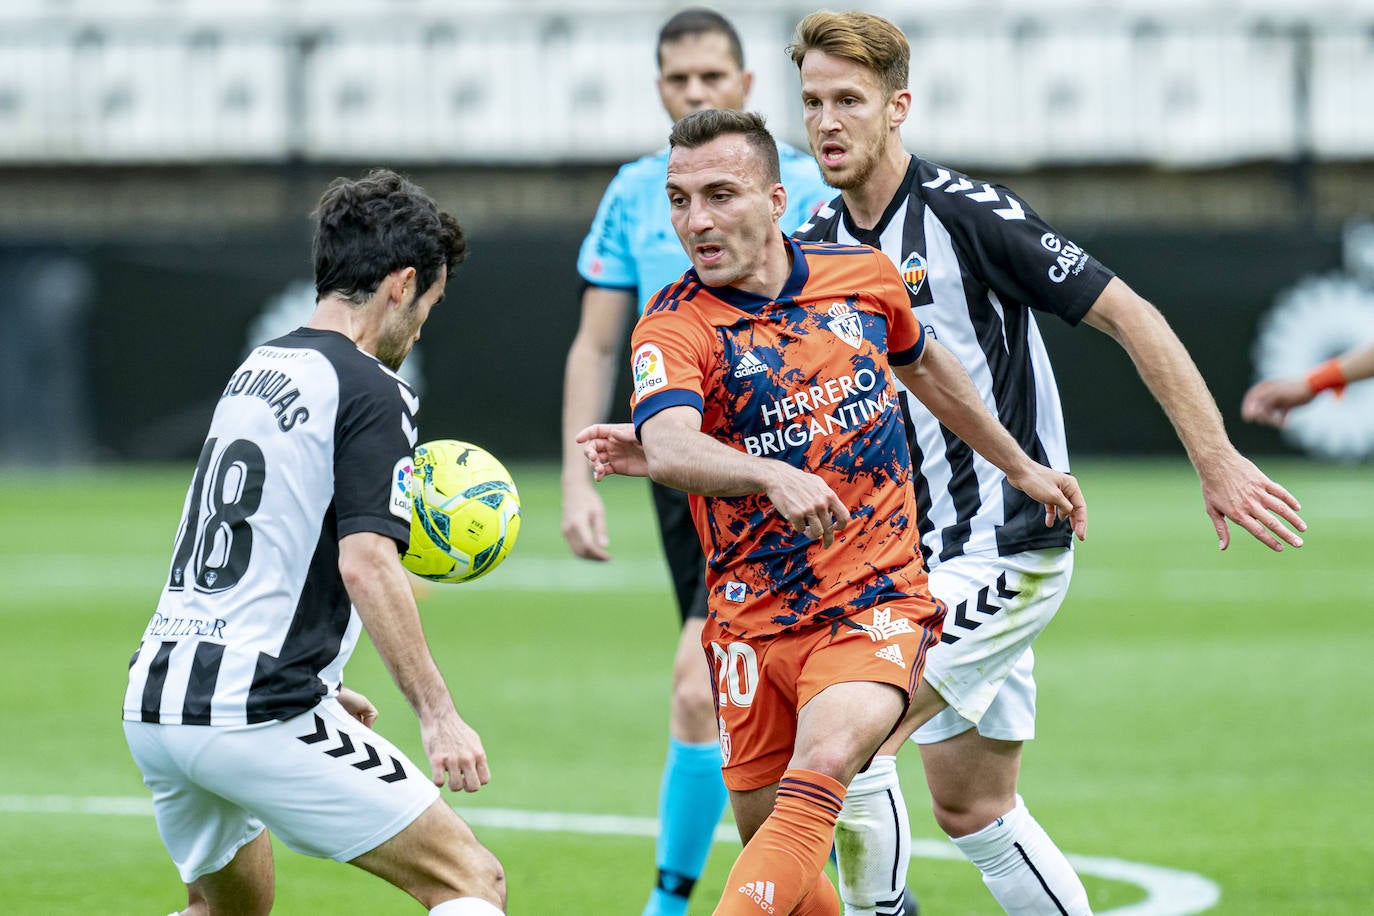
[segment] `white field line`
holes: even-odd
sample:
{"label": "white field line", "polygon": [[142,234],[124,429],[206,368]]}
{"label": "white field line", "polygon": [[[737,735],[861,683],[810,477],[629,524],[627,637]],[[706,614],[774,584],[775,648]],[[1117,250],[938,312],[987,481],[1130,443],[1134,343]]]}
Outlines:
{"label": "white field line", "polygon": [[[1133,905],[1100,912],[1099,916],[1188,916],[1208,910],[1218,902],[1222,893],[1216,883],[1196,873],[1113,858],[1070,854],[1068,858],[1081,874],[1133,884],[1143,889],[1147,898]],[[657,837],[658,825],[654,818],[474,807],[462,810],[462,816],[471,825],[484,828],[599,835]],[[0,795],[0,813],[25,814],[150,817],[153,811],[150,798],[128,796]],[[963,860],[963,854],[949,841],[914,837],[911,852],[912,858]],[[716,830],[715,841],[738,844],[738,837],[733,826],[722,824]]]}
{"label": "white field line", "polygon": [[[0,583],[4,583],[6,601],[41,600],[54,594],[132,592],[145,594],[154,605],[166,574],[166,558],[153,560],[145,556],[93,558],[79,555],[13,554],[0,557]],[[665,564],[658,558],[617,559],[605,564],[568,558],[512,557],[503,567],[474,582],[461,584],[462,591],[525,592],[660,591],[667,597],[671,588]]]}
{"label": "white field line", "polygon": [[[93,558],[85,555],[35,554],[0,555],[0,583],[4,584],[6,602],[42,600],[56,592],[66,593],[125,591],[143,593],[154,604],[166,571],[166,559],[143,556]],[[597,563],[566,556],[515,555],[500,569],[477,581],[459,586],[463,592],[585,592],[607,590],[670,593],[666,565],[658,558],[635,557]],[[1229,603],[1277,600],[1269,583],[1245,570],[1180,570],[1144,571],[1097,568],[1085,564],[1077,569],[1069,595],[1070,600],[1095,600],[1131,594],[1162,600],[1187,599]],[[1346,599],[1364,597],[1374,599],[1374,578],[1365,571],[1345,568],[1305,573],[1301,591],[1308,600],[1324,596]]]}

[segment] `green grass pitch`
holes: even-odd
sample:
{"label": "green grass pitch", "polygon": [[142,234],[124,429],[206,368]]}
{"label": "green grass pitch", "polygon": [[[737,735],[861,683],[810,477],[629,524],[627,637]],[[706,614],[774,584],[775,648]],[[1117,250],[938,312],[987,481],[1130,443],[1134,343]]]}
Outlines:
{"label": "green grass pitch", "polygon": [[[1090,504],[1090,539],[1080,547],[1074,585],[1057,621],[1037,644],[1041,735],[1026,750],[1021,788],[1035,814],[1070,855],[1158,866],[1200,875],[1221,889],[1215,914],[1365,914],[1374,906],[1374,715],[1369,711],[1374,652],[1374,467],[1265,462],[1265,468],[1301,498],[1311,528],[1305,548],[1275,556],[1238,532],[1231,550],[1219,553],[1190,469],[1182,463],[1084,461],[1077,468]],[[650,828],[665,742],[668,676],[676,628],[644,486],[636,480],[607,483],[614,563],[574,562],[560,541],[556,471],[549,466],[515,466],[526,513],[519,542],[507,564],[475,584],[433,587],[420,603],[429,638],[464,715],[484,737],[494,781],[478,795],[449,796],[508,868],[511,914],[637,914],[653,876]],[[155,602],[190,469],[186,467],[3,473],[0,483],[0,619],[4,626],[0,805],[0,911],[36,914],[162,914],[182,904],[182,888],[159,842],[118,722],[126,665]],[[307,859],[278,847],[277,913],[416,913],[420,908],[397,890],[347,866]],[[913,859],[910,881],[930,915],[997,912],[971,864],[934,854]],[[350,664],[349,683],[370,695],[383,712],[377,727],[421,761],[416,721],[366,644]],[[899,760],[919,849],[945,851],[930,815],[914,748]],[[1160,899],[1131,881],[1089,873],[1084,879],[1098,913]],[[738,846],[717,843],[691,912],[710,913]],[[531,830],[526,811],[587,816]]]}

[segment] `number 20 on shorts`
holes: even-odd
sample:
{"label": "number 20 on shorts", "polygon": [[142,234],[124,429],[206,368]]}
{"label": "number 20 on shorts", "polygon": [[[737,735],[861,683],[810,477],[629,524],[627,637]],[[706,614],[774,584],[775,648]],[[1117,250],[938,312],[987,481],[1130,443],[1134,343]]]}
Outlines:
{"label": "number 20 on shorts", "polygon": [[739,707],[751,706],[758,681],[758,663],[756,653],[748,643],[731,642],[726,647],[712,641],[711,648],[716,665],[719,695],[723,704],[727,696],[730,704]]}

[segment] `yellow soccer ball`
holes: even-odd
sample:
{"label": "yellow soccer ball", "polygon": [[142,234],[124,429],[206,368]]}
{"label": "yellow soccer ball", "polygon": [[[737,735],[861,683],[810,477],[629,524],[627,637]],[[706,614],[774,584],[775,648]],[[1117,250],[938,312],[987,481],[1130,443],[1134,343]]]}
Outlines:
{"label": "yellow soccer ball", "polygon": [[403,566],[416,575],[436,582],[461,582],[475,580],[494,569],[509,555],[519,532],[521,516],[520,500],[513,480],[501,462],[483,448],[460,440],[445,439],[426,442],[415,449],[411,491],[412,515],[409,547],[401,558]]}

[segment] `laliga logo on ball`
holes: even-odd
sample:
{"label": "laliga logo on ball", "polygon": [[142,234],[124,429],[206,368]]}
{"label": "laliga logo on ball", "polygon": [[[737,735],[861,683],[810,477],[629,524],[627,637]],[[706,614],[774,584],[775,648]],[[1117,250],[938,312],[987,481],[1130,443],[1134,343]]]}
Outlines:
{"label": "laliga logo on ball", "polygon": [[491,571],[508,556],[519,532],[521,516],[519,496],[508,470],[486,450],[470,443],[449,439],[428,442],[416,447],[411,488],[412,505],[410,543],[400,561],[407,570],[426,579],[441,582],[473,581]]}

